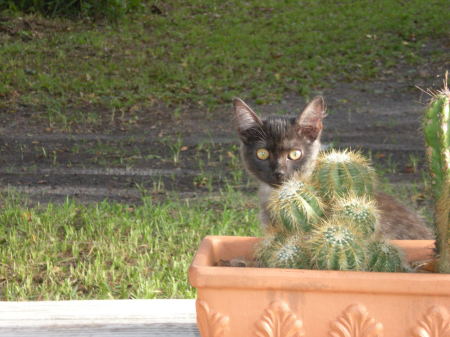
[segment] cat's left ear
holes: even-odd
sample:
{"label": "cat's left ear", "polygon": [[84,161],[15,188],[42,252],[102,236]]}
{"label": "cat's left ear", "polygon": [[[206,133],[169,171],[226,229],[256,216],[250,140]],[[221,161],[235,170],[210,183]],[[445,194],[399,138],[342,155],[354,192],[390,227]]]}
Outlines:
{"label": "cat's left ear", "polygon": [[257,128],[262,126],[262,121],[257,115],[245,102],[238,98],[234,98],[233,102],[234,108],[235,120],[235,124],[239,134],[240,134],[241,138],[244,137],[244,133],[248,130],[253,128]]}
{"label": "cat's left ear", "polygon": [[316,140],[319,136],[323,128],[322,120],[325,116],[325,111],[326,109],[324,100],[322,96],[318,96],[313,99],[306,107],[301,114],[297,117],[296,121],[299,128],[299,134],[306,137],[311,141]]}

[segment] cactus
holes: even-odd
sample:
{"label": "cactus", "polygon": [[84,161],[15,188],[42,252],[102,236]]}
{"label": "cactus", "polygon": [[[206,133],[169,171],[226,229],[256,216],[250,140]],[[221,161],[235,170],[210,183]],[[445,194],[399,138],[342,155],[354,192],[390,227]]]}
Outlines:
{"label": "cactus", "polygon": [[283,239],[280,236],[273,233],[268,233],[257,245],[255,249],[255,259],[258,265],[262,267],[267,267],[270,265],[269,262],[270,259],[277,247],[279,242]]}
{"label": "cactus", "polygon": [[395,247],[386,241],[372,241],[368,244],[367,251],[367,271],[384,272],[401,272],[409,270],[406,266],[405,260],[403,254]]}
{"label": "cactus", "polygon": [[378,217],[378,210],[370,195],[374,188],[376,177],[373,169],[368,165],[368,161],[358,154],[350,151],[332,151],[322,155],[311,180],[304,180],[299,176],[292,177],[273,192],[268,203],[272,225],[268,229],[265,239],[261,241],[256,250],[255,255],[258,264],[263,267],[292,268],[308,268],[340,270],[406,271],[399,252],[387,243],[372,241],[375,234]]}
{"label": "cactus", "polygon": [[365,252],[363,245],[364,241],[357,230],[344,224],[338,223],[325,222],[313,233],[308,243],[310,247],[312,264],[320,269],[345,270],[364,270]]}
{"label": "cactus", "polygon": [[449,108],[450,92],[446,82],[443,90],[433,95],[433,97],[425,114],[423,127],[426,145],[426,154],[432,182],[431,187],[432,193],[435,203],[435,221],[438,233],[437,246],[438,252],[440,256],[438,264],[439,272],[446,273],[450,273],[450,115]]}
{"label": "cactus", "polygon": [[323,208],[322,201],[317,197],[316,192],[313,187],[305,182],[301,181],[298,177],[294,176],[283,184],[280,188],[274,191],[269,201],[269,208],[271,216],[275,229],[281,231],[303,231],[308,232],[323,214]]}
{"label": "cactus", "polygon": [[258,265],[262,267],[283,268],[292,268],[303,269],[309,267],[309,257],[304,246],[301,235],[293,234],[287,236],[280,234],[272,234],[268,235],[256,246],[255,257]]}
{"label": "cactus", "polygon": [[354,194],[351,194],[344,197],[337,197],[333,206],[333,217],[342,219],[344,221],[355,226],[363,235],[367,236],[374,233],[378,218],[378,210],[376,207],[374,202],[365,196],[358,196]]}
{"label": "cactus", "polygon": [[285,242],[281,243],[281,242],[274,245],[274,249],[270,257],[267,262],[267,267],[284,268],[291,268],[304,269],[310,267],[310,260],[308,252],[303,241],[300,236],[295,235],[288,238]]}
{"label": "cactus", "polygon": [[350,151],[340,151],[332,150],[321,155],[318,160],[316,168],[312,176],[313,181],[318,188],[321,196],[329,200],[338,196],[342,196],[351,192],[357,195],[369,195],[373,192],[376,179],[375,171],[370,166],[368,160],[356,152]]}

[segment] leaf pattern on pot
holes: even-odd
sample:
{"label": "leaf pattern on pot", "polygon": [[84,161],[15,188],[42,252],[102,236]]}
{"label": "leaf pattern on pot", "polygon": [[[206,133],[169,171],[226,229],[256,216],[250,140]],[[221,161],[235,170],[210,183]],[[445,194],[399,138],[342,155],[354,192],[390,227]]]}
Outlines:
{"label": "leaf pattern on pot", "polygon": [[211,310],[206,302],[201,300],[196,300],[197,318],[197,323],[200,333],[202,337],[224,337],[225,333],[229,326],[229,317],[217,312]]}
{"label": "leaf pattern on pot", "polygon": [[337,320],[331,323],[330,337],[383,337],[383,325],[375,320],[374,318],[370,317],[366,307],[360,304],[354,304],[349,306]]}
{"label": "leaf pattern on pot", "polygon": [[296,315],[292,312],[287,304],[282,301],[273,301],[262,315],[260,320],[256,322],[256,330],[255,332],[257,337],[301,337],[305,336],[304,326],[302,320],[298,319]]}
{"label": "leaf pattern on pot", "polygon": [[412,337],[450,337],[450,320],[448,311],[445,307],[441,306],[432,306],[423,317],[419,322],[417,327],[413,331]]}

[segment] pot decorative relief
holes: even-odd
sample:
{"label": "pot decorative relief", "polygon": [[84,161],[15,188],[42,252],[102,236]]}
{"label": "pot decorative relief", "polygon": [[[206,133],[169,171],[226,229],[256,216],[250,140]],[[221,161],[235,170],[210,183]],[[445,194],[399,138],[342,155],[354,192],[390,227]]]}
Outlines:
{"label": "pot decorative relief", "polygon": [[[197,290],[197,322],[202,337],[320,337],[324,336],[335,337],[450,337],[450,274],[418,273],[387,273],[344,271],[303,270],[268,268],[244,268],[216,266],[218,261],[241,257],[251,259],[254,246],[260,239],[248,237],[228,237],[208,236],[202,242],[189,271],[189,281]],[[403,249],[410,261],[428,261],[433,257],[434,241],[412,241],[392,241],[393,244]]]}

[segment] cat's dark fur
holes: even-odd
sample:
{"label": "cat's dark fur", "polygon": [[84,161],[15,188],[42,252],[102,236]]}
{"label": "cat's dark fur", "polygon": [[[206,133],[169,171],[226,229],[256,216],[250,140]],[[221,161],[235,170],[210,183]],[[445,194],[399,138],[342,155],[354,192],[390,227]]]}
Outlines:
{"label": "cat's dark fur", "polygon": [[[268,225],[269,221],[267,209],[267,201],[272,189],[276,188],[285,180],[295,173],[305,178],[309,177],[314,169],[321,145],[320,140],[323,127],[322,122],[325,116],[325,104],[322,97],[315,97],[297,117],[270,117],[266,119],[262,119],[247,105],[240,99],[234,99],[235,124],[241,141],[241,153],[242,159],[248,172],[259,180],[260,184],[259,193],[261,204],[261,218],[263,225]],[[380,213],[380,218],[378,229],[381,236],[388,239],[428,239],[433,238],[432,233],[421,218],[414,212],[389,195],[380,192],[376,194],[376,199]],[[266,149],[270,156],[265,160],[258,159],[255,152],[259,149]],[[289,159],[289,153],[294,150],[301,151],[301,157],[296,160]]]}

